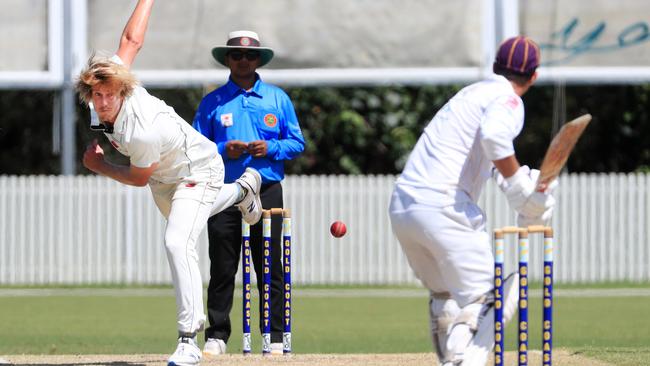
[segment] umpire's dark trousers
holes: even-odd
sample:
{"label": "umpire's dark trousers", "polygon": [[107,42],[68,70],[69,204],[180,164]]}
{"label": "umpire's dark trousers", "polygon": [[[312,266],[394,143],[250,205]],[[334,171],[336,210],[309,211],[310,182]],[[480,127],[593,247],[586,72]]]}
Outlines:
{"label": "umpire's dark trousers", "polygon": [[[205,332],[205,338],[218,338],[227,343],[231,333],[231,324],[229,316],[233,303],[233,295],[238,266],[241,258],[241,234],[242,216],[238,209],[233,206],[208,219],[209,254],[211,262],[210,267],[210,278],[207,295],[208,318],[210,325]],[[281,240],[282,220],[276,217],[272,221],[272,230],[271,297],[271,343],[282,343],[283,321],[283,301],[282,297],[283,279],[281,261]],[[251,248],[253,264],[255,269],[259,298],[262,298],[263,251],[262,220],[251,227]],[[281,183],[277,182],[263,185],[261,191],[261,201],[264,209],[283,207],[283,195]],[[262,304],[260,300],[260,310],[256,315],[253,311],[253,316],[258,315],[260,320],[259,325],[262,332]]]}

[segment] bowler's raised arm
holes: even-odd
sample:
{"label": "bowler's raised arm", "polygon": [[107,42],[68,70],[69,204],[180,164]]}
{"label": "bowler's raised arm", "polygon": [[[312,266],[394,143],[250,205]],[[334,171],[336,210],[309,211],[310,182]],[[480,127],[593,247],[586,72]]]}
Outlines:
{"label": "bowler's raised arm", "polygon": [[126,67],[129,68],[138,52],[143,45],[149,18],[155,0],[139,0],[122,33],[118,50],[116,53],[123,62]]}

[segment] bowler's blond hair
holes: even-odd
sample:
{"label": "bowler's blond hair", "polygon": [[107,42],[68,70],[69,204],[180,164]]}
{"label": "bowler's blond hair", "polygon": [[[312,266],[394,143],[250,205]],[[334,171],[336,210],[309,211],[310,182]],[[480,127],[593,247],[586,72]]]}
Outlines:
{"label": "bowler's blond hair", "polygon": [[93,55],[89,58],[87,66],[80,74],[76,81],[75,88],[79,95],[80,100],[87,105],[91,100],[93,86],[103,83],[111,84],[116,82],[120,87],[119,93],[121,97],[127,97],[131,95],[134,89],[139,83],[133,74],[123,65],[116,63],[105,57]]}

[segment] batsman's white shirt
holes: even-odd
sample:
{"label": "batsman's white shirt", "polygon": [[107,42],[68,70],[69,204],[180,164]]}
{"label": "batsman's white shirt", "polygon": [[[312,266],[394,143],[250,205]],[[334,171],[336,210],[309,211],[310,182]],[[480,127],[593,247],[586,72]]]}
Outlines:
{"label": "batsman's white shirt", "polygon": [[524,112],[522,100],[514,91],[509,81],[501,76],[495,75],[487,80],[473,84],[461,90],[439,111],[428,125],[410,155],[407,163],[397,182],[400,187],[413,195],[418,201],[437,205],[441,203],[431,192],[445,192],[451,189],[463,191],[476,203],[485,182],[491,175],[492,161],[514,155],[513,141],[523,128]]}
{"label": "batsman's white shirt", "polygon": [[392,226],[418,278],[433,292],[450,292],[462,307],[492,289],[493,258],[488,235],[485,231],[485,216],[476,203],[486,181],[491,176],[492,162],[514,154],[513,141],[523,128],[524,112],[522,100],[514,91],[509,81],[502,76],[494,75],[489,79],[467,86],[450,99],[426,127],[410,155],[405,168],[397,180],[391,203],[390,211]]}

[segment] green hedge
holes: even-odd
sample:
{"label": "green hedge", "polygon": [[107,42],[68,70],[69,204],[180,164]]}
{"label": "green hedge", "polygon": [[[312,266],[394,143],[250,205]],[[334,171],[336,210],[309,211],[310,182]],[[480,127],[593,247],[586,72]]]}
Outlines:
{"label": "green hedge", "polygon": [[[287,164],[287,172],[293,174],[394,174],[401,170],[410,150],[423,129],[435,113],[461,86],[322,88],[286,88],[294,103],[307,143],[305,154]],[[588,111],[595,117],[568,163],[569,172],[618,172],[647,171],[650,166],[650,85],[632,86],[576,86],[566,87],[564,103],[555,102],[557,92],[553,86],[535,86],[524,98],[526,106],[526,126],[515,143],[518,156],[523,163],[538,167],[552,135],[554,108],[565,104],[566,116],[570,119]],[[0,141],[2,148],[0,159],[0,174],[59,174],[60,168],[58,152],[53,152],[52,108],[55,93],[46,91],[1,91],[0,96]],[[192,119],[195,109],[206,90],[196,89],[149,90],[175,108],[189,123]],[[107,151],[111,150],[105,139],[87,128],[87,110],[80,105],[78,109],[77,138],[78,171],[82,174],[89,173],[80,163],[85,144],[97,136]],[[107,155],[114,161],[128,162],[112,150]]]}

